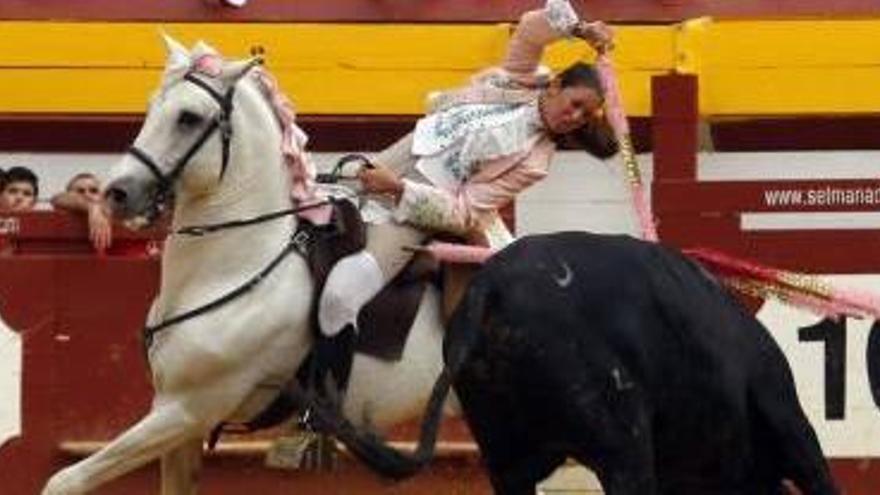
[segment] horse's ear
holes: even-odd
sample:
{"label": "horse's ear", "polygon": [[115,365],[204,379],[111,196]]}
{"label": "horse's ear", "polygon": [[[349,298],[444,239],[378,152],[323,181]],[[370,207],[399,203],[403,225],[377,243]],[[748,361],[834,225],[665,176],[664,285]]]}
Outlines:
{"label": "horse's ear", "polygon": [[160,30],[160,34],[166,47],[167,55],[166,69],[173,69],[180,66],[186,65],[188,66],[190,62],[190,55],[187,49],[180,43],[163,30]]}
{"label": "horse's ear", "polygon": [[233,84],[255,67],[264,63],[262,57],[252,57],[254,58],[231,62],[224,64],[220,77],[228,84]]}
{"label": "horse's ear", "polygon": [[220,55],[218,51],[210,45],[202,40],[198,40],[193,47],[192,51],[192,55],[196,58],[207,55],[220,57]]}

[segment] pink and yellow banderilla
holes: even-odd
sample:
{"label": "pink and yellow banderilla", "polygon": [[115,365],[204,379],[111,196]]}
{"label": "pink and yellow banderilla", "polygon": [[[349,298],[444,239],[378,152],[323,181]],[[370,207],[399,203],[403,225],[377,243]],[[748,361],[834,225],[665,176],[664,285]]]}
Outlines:
{"label": "pink and yellow banderilla", "polygon": [[[774,297],[785,303],[828,317],[835,317],[843,315],[880,317],[880,297],[865,291],[843,289],[834,286],[821,278],[806,274],[778,269],[709,249],[690,249],[683,252],[721,278],[732,289],[763,298]],[[609,56],[603,52],[596,61],[605,94],[605,111],[619,143],[621,159],[624,165],[634,209],[637,215],[643,240],[658,242],[658,235],[651,207],[646,194],[630,136],[630,132],[615,71]]]}
{"label": "pink and yellow banderilla", "polygon": [[639,166],[632,143],[628,121],[624,111],[623,102],[616,75],[610,57],[604,53],[599,55],[596,64],[602,83],[605,96],[605,112],[610,124],[614,130],[620,149],[620,157],[623,162],[632,202],[638,220],[642,238],[652,242],[658,242],[658,235],[652,209],[647,197]]}

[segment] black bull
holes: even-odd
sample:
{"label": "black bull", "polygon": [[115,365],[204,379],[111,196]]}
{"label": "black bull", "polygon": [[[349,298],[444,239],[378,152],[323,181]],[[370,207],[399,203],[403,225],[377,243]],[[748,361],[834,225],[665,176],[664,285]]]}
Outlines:
{"label": "black bull", "polygon": [[390,476],[407,476],[430,455],[443,398],[452,382],[498,494],[534,494],[535,486],[570,456],[595,471],[608,495],[694,494],[705,495],[752,495],[784,493],[783,480],[790,480],[805,494],[837,494],[813,429],[801,409],[788,363],[768,331],[729,296],[706,272],[675,250],[629,238],[575,232],[524,238],[493,257],[477,275],[453,318],[445,346],[447,367],[436,385],[415,458],[390,452],[346,427],[339,437],[372,467]]}

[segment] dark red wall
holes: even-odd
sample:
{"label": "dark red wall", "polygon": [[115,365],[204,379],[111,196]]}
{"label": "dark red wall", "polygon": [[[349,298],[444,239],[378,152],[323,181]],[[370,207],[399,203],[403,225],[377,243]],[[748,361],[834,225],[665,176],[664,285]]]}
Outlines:
{"label": "dark red wall", "polygon": [[[831,115],[791,118],[776,118],[768,117],[711,122],[710,127],[716,151],[824,150],[847,149],[880,149],[880,116],[865,115],[859,116]],[[142,123],[143,115],[16,115],[0,113],[0,151],[69,152],[121,152],[133,141]],[[381,116],[369,115],[301,115],[298,121],[310,137],[310,150],[315,151],[377,151],[383,149],[410,131],[418,116],[412,115]],[[630,118],[633,140],[638,153],[653,150],[652,123],[655,119],[644,117]]]}
{"label": "dark red wall", "polygon": [[[124,1],[102,0],[4,0],[0,5],[0,19],[115,20],[135,20],[217,22],[238,21],[281,22],[492,22],[516,20],[523,11],[544,4],[539,0],[329,0],[303,1],[281,0],[251,0],[244,9],[222,8],[217,0],[128,0]],[[871,0],[837,0],[832,2],[815,0],[572,0],[576,8],[589,17],[612,21],[665,22],[710,15],[717,17],[748,17],[861,16],[876,15],[880,10],[880,4]]]}

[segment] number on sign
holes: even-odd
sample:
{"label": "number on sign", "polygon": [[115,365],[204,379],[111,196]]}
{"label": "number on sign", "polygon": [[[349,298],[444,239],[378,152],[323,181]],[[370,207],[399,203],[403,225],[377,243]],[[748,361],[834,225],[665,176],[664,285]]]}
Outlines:
{"label": "number on sign", "polygon": [[[798,329],[799,340],[803,342],[825,342],[825,414],[827,420],[843,420],[845,415],[846,377],[845,371],[846,365],[846,319],[835,321],[825,319],[815,325]],[[876,395],[873,400],[877,401]]]}

